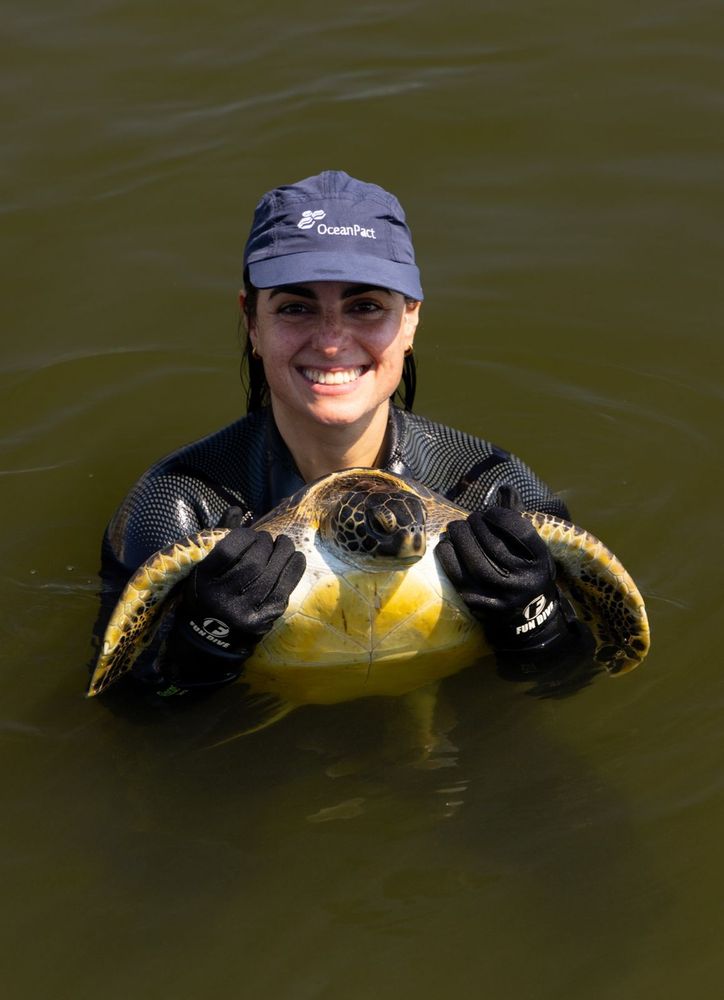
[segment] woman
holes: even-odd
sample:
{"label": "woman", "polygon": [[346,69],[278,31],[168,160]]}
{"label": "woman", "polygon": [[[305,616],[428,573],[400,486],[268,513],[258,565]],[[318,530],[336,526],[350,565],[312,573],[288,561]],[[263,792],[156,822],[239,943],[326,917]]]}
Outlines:
{"label": "woman", "polygon": [[[494,445],[411,414],[416,380],[413,351],[423,295],[406,218],[398,200],[376,185],[361,182],[340,171],[330,171],[266,193],[257,207],[244,256],[244,290],[239,298],[247,331],[248,415],[230,426],[163,459],[141,478],[115,515],[106,534],[103,557],[104,605],[100,626],[130,573],[155,550],[193,532],[220,524],[234,529],[189,576],[162,657],[156,656],[136,673],[162,695],[223,684],[242,675],[244,660],[282,612],[304,569],[304,558],[287,538],[254,531],[248,525],[307,482],[344,467],[376,466],[409,476],[475,513],[466,520],[453,523],[436,551],[443,567],[502,658],[535,666],[581,647],[581,632],[555,586],[553,560],[532,526],[514,510],[515,504],[568,516],[564,505],[521,461]],[[401,384],[403,408],[391,402]]]}

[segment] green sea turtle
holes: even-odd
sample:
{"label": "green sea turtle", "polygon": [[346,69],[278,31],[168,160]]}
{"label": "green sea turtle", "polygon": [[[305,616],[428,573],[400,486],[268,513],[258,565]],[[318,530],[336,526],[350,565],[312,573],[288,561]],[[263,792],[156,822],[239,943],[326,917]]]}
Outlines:
{"label": "green sea turtle", "polygon": [[[252,526],[256,529],[288,534],[306,557],[306,572],[290,597],[288,608],[245,663],[243,678],[253,692],[273,695],[286,705],[335,703],[369,695],[402,695],[455,672],[490,651],[482,631],[439,566],[433,550],[450,520],[466,517],[468,513],[418,483],[378,469],[353,469],[331,474],[302,489]],[[648,653],[649,631],[643,600],[621,562],[598,540],[578,526],[541,512],[523,512],[549,547],[557,566],[558,581],[594,634],[597,659],[614,675],[636,667]],[[204,530],[153,555],[130,579],[110,620],[87,694],[97,695],[130,668],[140,651],[150,642],[168,593],[228,533],[224,529]]]}

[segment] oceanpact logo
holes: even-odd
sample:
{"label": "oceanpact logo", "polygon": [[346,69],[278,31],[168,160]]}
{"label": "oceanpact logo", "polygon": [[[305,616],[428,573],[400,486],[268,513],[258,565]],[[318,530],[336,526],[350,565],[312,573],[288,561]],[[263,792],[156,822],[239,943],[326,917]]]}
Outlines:
{"label": "oceanpact logo", "polygon": [[312,227],[316,221],[326,218],[326,213],[322,210],[307,210],[302,213],[302,217],[297,224],[298,228],[303,229],[308,229]]}
{"label": "oceanpact logo", "polygon": [[201,628],[192,620],[190,624],[193,630],[207,641],[224,648],[229,648],[230,643],[223,641],[223,637],[229,635],[231,629],[223,621],[213,618],[208,618],[203,621]]}
{"label": "oceanpact logo", "polygon": [[305,210],[297,224],[299,229],[310,229],[317,223],[316,230],[320,235],[349,236],[376,239],[375,230],[370,227],[364,227],[357,224],[346,226],[330,226],[320,221],[326,217],[325,210]]}
{"label": "oceanpact logo", "polygon": [[548,603],[545,595],[541,594],[529,603],[523,611],[523,616],[526,620],[523,624],[517,627],[515,631],[516,635],[529,632],[541,626],[552,614],[556,604],[555,600]]}

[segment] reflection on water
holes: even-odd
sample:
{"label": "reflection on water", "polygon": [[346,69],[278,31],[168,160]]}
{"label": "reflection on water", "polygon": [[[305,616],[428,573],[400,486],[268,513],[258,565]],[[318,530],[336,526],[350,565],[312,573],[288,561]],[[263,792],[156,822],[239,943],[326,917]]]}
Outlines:
{"label": "reflection on water", "polygon": [[[0,74],[10,113],[4,135],[2,348],[0,352],[0,487],[5,515],[2,573],[2,880],[5,891],[4,982],[8,996],[255,996],[265,992],[289,1000],[457,995],[673,998],[712,993],[721,980],[719,827],[722,815],[717,541],[721,536],[720,294],[722,175],[717,109],[721,96],[716,6],[706,0],[637,6],[506,3],[441,10],[431,3],[293,8],[283,0],[243,14],[221,1],[210,11],[184,3],[154,11],[124,0],[77,0],[61,10],[41,2],[9,5],[4,21],[11,40]],[[618,681],[603,677],[568,699],[538,699],[482,668],[449,679],[437,708],[437,744],[422,756],[403,706],[385,701],[299,710],[266,731],[213,747],[240,726],[232,694],[180,708],[88,703],[83,696],[101,531],[129,484],[159,455],[235,419],[241,410],[235,297],[245,228],[261,191],[326,167],[343,168],[399,192],[412,225],[427,294],[419,339],[419,411],[511,447],[562,492],[579,522],[606,540],[630,569],[647,599],[655,644],[645,667]]]}
{"label": "reflection on water", "polygon": [[[84,948],[104,955],[103,968],[112,971],[118,994],[134,980],[123,953],[130,947],[144,970],[151,969],[158,938],[170,935],[181,952],[200,949],[213,966],[191,971],[191,985],[222,982],[220,957],[226,970],[235,967],[254,989],[290,990],[281,954],[292,964],[300,995],[314,995],[315,988],[338,989],[353,972],[352,996],[364,996],[381,981],[382,996],[392,995],[402,949],[407,985],[432,995],[450,981],[465,989],[481,974],[492,990],[526,990],[530,975],[550,975],[550,952],[566,942],[567,969],[554,977],[572,989],[580,976],[617,989],[637,960],[640,935],[654,933],[671,901],[662,872],[657,872],[631,822],[630,805],[584,759],[547,729],[552,714],[485,674],[466,671],[447,684],[439,720],[447,735],[435,752],[440,766],[429,766],[390,724],[396,704],[383,701],[304,710],[263,732],[214,750],[204,749],[205,733],[216,730],[220,708],[211,700],[179,712],[128,709],[116,717],[94,705],[69,711],[67,691],[51,695],[40,723],[17,750],[27,779],[52,818],[53,855],[64,858],[62,875],[43,890],[47,905],[66,905],[66,925],[83,927]],[[85,926],[85,903],[103,886],[105,919]],[[608,927],[617,936],[616,962],[613,966],[596,944]],[[33,833],[23,847],[32,854],[48,841],[46,830]],[[175,988],[188,982],[175,963],[165,970]],[[19,927],[27,927],[35,907],[29,899],[20,909]],[[443,941],[448,958],[429,966],[426,953],[438,954]],[[16,809],[30,800],[16,790]],[[67,728],[51,721],[63,714]],[[359,959],[374,952],[374,965]]]}

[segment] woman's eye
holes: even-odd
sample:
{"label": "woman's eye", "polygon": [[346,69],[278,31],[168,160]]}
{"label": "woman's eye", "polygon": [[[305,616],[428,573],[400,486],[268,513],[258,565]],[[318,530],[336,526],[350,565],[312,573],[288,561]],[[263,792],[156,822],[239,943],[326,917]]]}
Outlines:
{"label": "woman's eye", "polygon": [[281,305],[278,309],[278,313],[282,315],[288,316],[305,315],[309,310],[309,306],[303,302],[289,302]]}
{"label": "woman's eye", "polygon": [[382,306],[378,303],[372,300],[360,300],[352,304],[351,311],[363,314],[375,314],[382,311]]}

